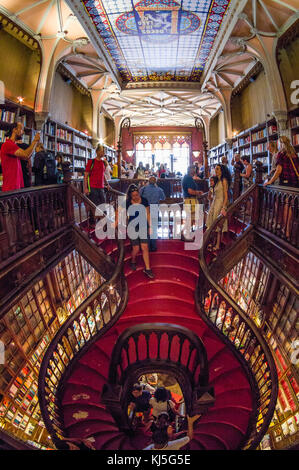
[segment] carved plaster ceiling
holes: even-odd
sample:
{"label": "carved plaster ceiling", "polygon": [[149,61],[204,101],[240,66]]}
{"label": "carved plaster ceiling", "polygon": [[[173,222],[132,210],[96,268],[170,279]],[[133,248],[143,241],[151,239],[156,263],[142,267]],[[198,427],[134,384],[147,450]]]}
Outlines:
{"label": "carved plaster ceiling", "polygon": [[0,11],[27,31],[42,45],[43,59],[48,66],[53,58],[64,65],[86,89],[96,94],[99,105],[113,118],[131,117],[132,125],[193,125],[196,117],[209,118],[215,115],[221,107],[221,90],[233,90],[240,86],[245,77],[256,67],[258,59],[252,46],[254,42],[281,35],[298,17],[298,0],[121,0],[1,0]]}
{"label": "carved plaster ceiling", "polygon": [[211,93],[200,93],[193,90],[174,90],[170,89],[160,90],[151,90],[134,89],[130,90],[125,90],[120,93],[116,89],[111,97],[104,102],[103,107],[113,118],[130,116],[132,126],[162,126],[166,125],[179,126],[194,126],[195,118],[207,116],[210,117],[215,113],[219,106],[218,100]]}

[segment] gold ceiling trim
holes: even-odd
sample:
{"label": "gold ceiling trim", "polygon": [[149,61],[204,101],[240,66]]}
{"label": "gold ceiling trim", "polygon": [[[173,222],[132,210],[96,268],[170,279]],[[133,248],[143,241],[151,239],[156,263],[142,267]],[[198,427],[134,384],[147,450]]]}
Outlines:
{"label": "gold ceiling trim", "polygon": [[41,51],[39,43],[27,32],[22,28],[2,13],[0,13],[0,21],[3,27],[3,30],[24,44],[32,50],[38,52],[41,56]]}

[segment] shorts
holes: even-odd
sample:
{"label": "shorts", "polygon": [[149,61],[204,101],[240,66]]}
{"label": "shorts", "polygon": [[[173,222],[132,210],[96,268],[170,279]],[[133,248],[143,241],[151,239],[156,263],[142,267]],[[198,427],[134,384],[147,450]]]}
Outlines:
{"label": "shorts", "polygon": [[148,244],[149,240],[148,238],[144,239],[142,239],[138,237],[135,239],[130,239],[131,243],[132,246],[136,246],[142,244]]}

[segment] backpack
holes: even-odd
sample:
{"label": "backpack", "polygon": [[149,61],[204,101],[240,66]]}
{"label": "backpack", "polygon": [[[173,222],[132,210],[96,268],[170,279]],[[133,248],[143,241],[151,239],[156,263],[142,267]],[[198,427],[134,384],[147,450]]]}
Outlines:
{"label": "backpack", "polygon": [[56,180],[56,163],[54,159],[49,155],[47,155],[45,159],[44,168],[44,173],[45,179],[50,180]]}

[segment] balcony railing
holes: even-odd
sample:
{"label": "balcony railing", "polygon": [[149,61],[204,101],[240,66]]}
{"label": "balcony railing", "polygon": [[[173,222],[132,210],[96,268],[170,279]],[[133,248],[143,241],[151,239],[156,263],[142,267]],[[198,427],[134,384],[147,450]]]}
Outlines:
{"label": "balcony railing", "polygon": [[[278,382],[276,369],[273,357],[267,344],[260,331],[252,321],[215,281],[213,277],[213,260],[218,259],[229,246],[236,242],[233,238],[221,248],[217,254],[211,255],[209,248],[218,232],[222,227],[224,220],[224,216],[219,216],[204,236],[203,245],[199,255],[200,267],[200,272],[196,294],[196,301],[198,312],[206,322],[234,351],[248,373],[252,388],[256,406],[256,414],[252,422],[246,439],[243,445],[243,449],[255,449],[268,429],[275,409],[278,390]],[[258,195],[259,187],[255,185],[250,188],[228,209],[227,216],[229,227],[234,227],[236,234],[236,238],[246,236],[246,232],[258,222]],[[260,189],[267,192],[266,188]]]}
{"label": "balcony railing", "polygon": [[70,224],[67,215],[67,189],[66,185],[51,185],[25,189],[13,192],[8,192],[0,193],[0,266],[7,262],[10,258],[15,257],[23,252],[37,242],[45,239],[52,234],[60,229]]}

